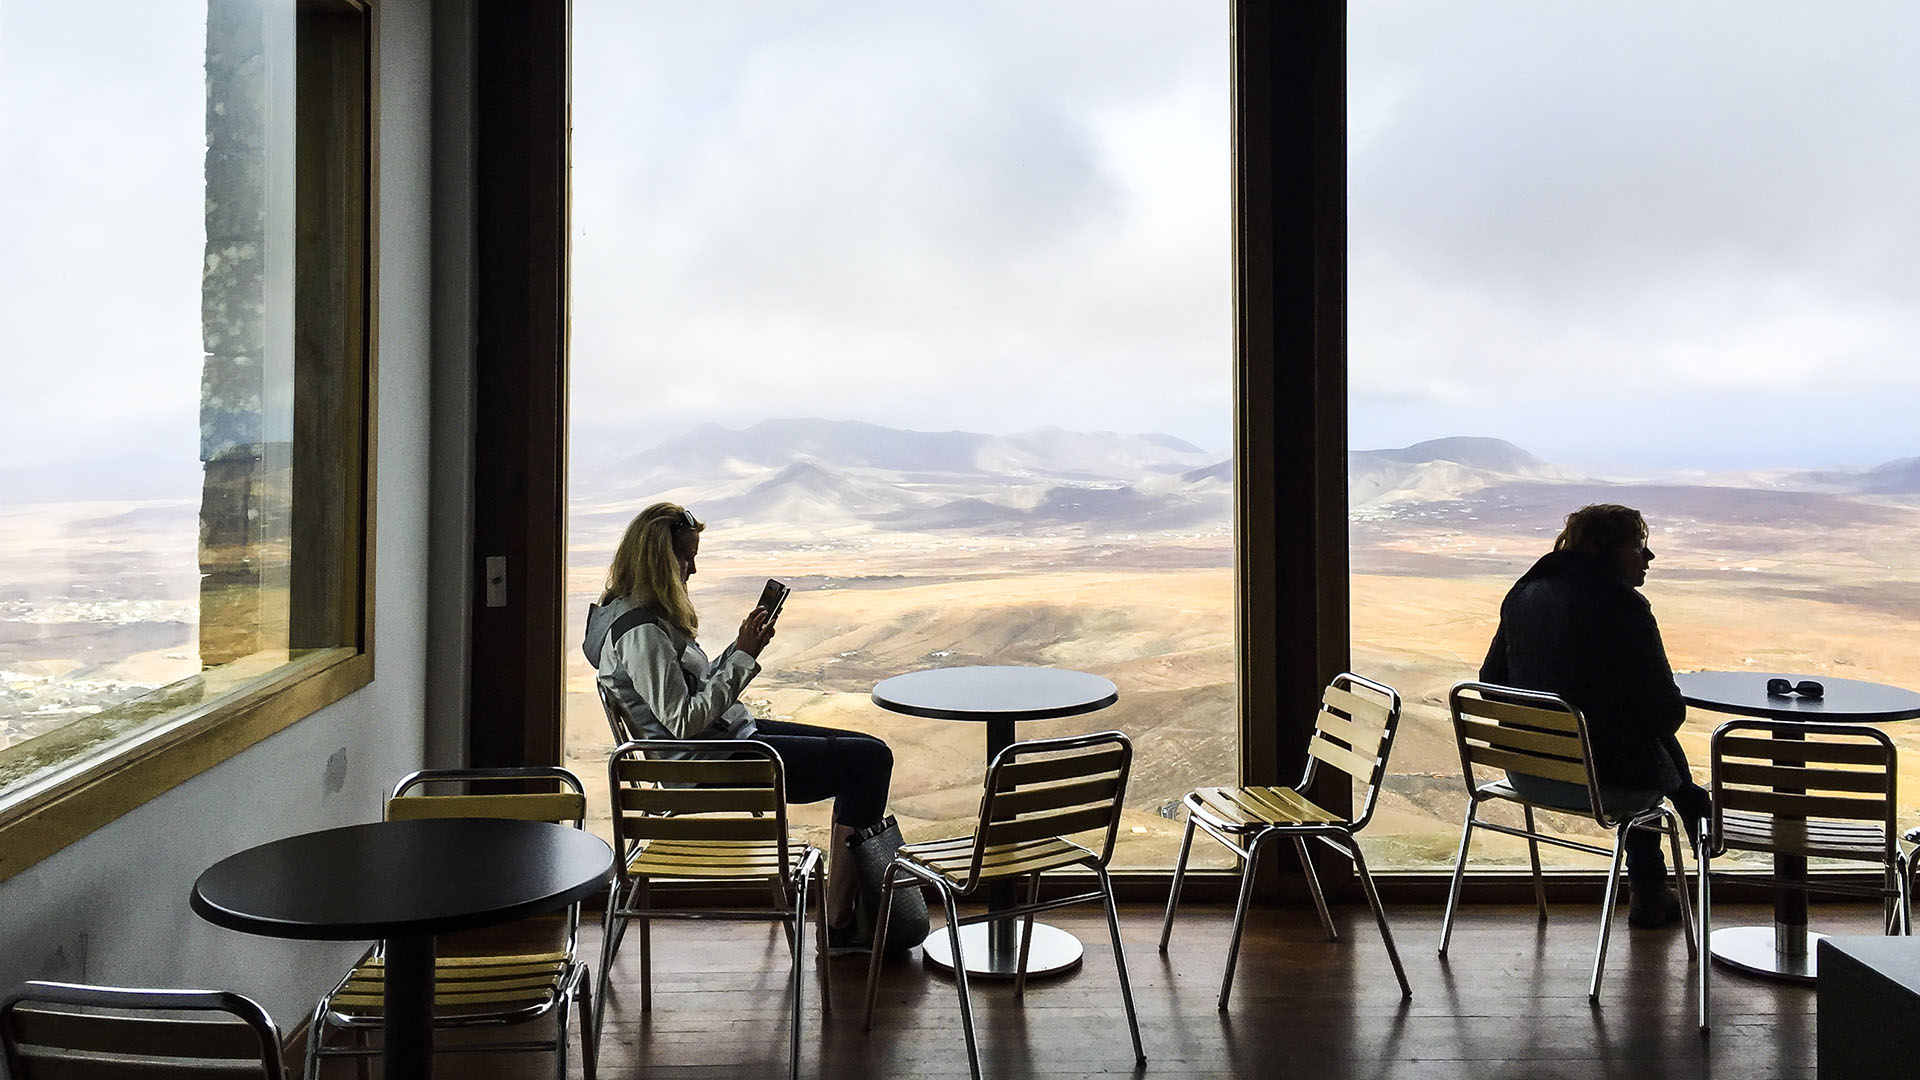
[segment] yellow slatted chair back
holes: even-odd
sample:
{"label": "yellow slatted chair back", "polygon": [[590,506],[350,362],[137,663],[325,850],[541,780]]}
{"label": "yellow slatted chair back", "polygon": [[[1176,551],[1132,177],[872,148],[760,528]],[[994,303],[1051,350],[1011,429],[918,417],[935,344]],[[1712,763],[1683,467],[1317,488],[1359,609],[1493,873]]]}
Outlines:
{"label": "yellow slatted chair back", "polygon": [[281,1077],[278,1029],[257,1004],[236,994],[208,991],[142,990],[31,982],[19,986],[0,1006],[0,1043],[4,1043],[9,1074],[17,1080],[147,1080],[193,1080],[199,1078]]}
{"label": "yellow slatted chair back", "polygon": [[[1896,847],[1897,761],[1895,746],[1884,732],[1867,726],[1742,719],[1728,722],[1716,729],[1710,741],[1709,760],[1712,779],[1713,835],[1727,848],[1890,863]],[[1723,829],[1727,812],[1763,815],[1775,819],[1765,831]],[[1862,825],[1879,827],[1881,846],[1872,852],[1861,846]]]}
{"label": "yellow slatted chair back", "polygon": [[996,849],[1097,831],[1100,837],[1090,846],[1102,867],[1109,861],[1118,830],[1132,755],[1131,741],[1118,730],[1087,735],[1019,742],[1005,748],[989,766],[968,877],[960,889],[970,891],[979,882]]}
{"label": "yellow slatted chair back", "polygon": [[1359,812],[1351,821],[1356,829],[1369,820],[1385,777],[1390,750],[1401,716],[1401,702],[1398,693],[1390,687],[1351,673],[1342,673],[1326,688],[1308,747],[1309,761],[1307,772],[1297,790],[1303,793],[1312,788],[1317,769],[1324,766],[1339,770],[1364,789]]}
{"label": "yellow slatted chair back", "polygon": [[1595,821],[1610,830],[1619,823],[1601,808],[1597,781],[1591,768],[1591,744],[1583,714],[1559,695],[1478,682],[1462,682],[1451,688],[1449,704],[1465,780],[1471,792],[1477,787],[1475,767],[1505,770],[1586,786]]}
{"label": "yellow slatted chair back", "polygon": [[[584,829],[587,804],[581,780],[570,771],[560,767],[523,766],[519,767],[422,770],[407,775],[397,783],[385,809],[389,820],[492,818],[544,822]],[[578,905],[570,905],[564,912],[530,917],[514,924],[523,946],[570,951],[577,932]],[[510,930],[497,927],[482,931],[465,931],[440,935],[436,945],[441,956],[484,955],[499,951]]]}
{"label": "yellow slatted chair back", "polygon": [[[782,878],[789,866],[788,831],[783,762],[772,746],[756,740],[700,741],[634,740],[617,747],[609,759],[617,871],[624,883],[632,855],[655,841],[668,841],[691,853],[703,845],[711,845],[717,854],[747,844],[774,845]],[[693,747],[716,756],[678,757]]]}

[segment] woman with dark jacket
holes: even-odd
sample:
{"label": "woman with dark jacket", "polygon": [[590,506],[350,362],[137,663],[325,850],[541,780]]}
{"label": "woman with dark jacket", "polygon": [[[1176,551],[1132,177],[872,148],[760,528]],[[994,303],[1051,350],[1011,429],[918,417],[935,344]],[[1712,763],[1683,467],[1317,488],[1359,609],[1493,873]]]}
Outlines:
{"label": "woman with dark jacket", "polygon": [[[1654,554],[1646,545],[1648,530],[1640,512],[1621,505],[1595,504],[1571,513],[1553,547],[1511,589],[1502,604],[1499,627],[1480,671],[1481,681],[1558,694],[1582,711],[1587,720],[1603,807],[1624,813],[1669,797],[1691,829],[1708,809],[1708,794],[1695,783],[1675,734],[1685,720],[1685,706],[1675,682],[1649,602],[1638,592]],[[1626,860],[1631,892],[1629,923],[1635,927],[1671,925],[1679,920],[1678,899],[1670,889],[1659,834],[1637,828],[1626,837]],[[1570,782],[1510,773],[1509,781],[1522,796],[1553,805],[1586,808],[1587,790]]]}

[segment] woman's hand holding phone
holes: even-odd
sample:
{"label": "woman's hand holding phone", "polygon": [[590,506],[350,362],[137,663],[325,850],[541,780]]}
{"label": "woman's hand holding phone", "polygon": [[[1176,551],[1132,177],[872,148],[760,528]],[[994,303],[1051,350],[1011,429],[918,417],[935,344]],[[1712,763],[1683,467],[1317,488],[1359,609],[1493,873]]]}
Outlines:
{"label": "woman's hand holding phone", "polygon": [[761,651],[775,635],[773,615],[765,609],[755,606],[742,622],[735,643],[735,649],[757,660]]}

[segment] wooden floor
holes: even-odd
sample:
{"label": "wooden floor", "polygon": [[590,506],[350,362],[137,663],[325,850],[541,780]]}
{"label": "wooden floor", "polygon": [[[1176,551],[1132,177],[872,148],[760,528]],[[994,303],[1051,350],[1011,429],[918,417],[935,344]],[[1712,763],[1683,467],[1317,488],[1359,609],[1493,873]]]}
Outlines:
{"label": "wooden floor", "polygon": [[[1542,927],[1530,907],[1477,908],[1464,913],[1446,963],[1436,957],[1439,909],[1402,907],[1389,912],[1415,996],[1403,1004],[1381,941],[1363,907],[1337,911],[1342,940],[1328,943],[1309,909],[1253,912],[1228,1011],[1214,1007],[1230,926],[1230,908],[1184,907],[1165,958],[1156,951],[1160,911],[1144,906],[1122,908],[1123,936],[1148,1062],[1138,1075],[1172,1077],[1434,1078],[1813,1077],[1816,1003],[1812,989],[1762,982],[1715,967],[1713,1033],[1702,1039],[1695,1026],[1694,972],[1680,931],[1632,931],[1617,921],[1599,1004],[1591,1006],[1585,993],[1596,936],[1597,907],[1565,905]],[[788,1043],[785,946],[775,928],[740,924],[680,923],[655,930],[655,1006],[650,1017],[639,1013],[636,939],[630,934],[615,965],[599,1060],[601,1077],[705,1078],[785,1076]],[[1135,1074],[1105,921],[1090,907],[1054,912],[1050,920],[1086,942],[1085,962],[1075,973],[1030,983],[1024,1003],[1015,1001],[1006,983],[974,982],[975,1019],[986,1077],[1111,1077]],[[865,958],[831,960],[836,1010],[823,1020],[810,962],[800,1070],[808,1078],[966,1077],[967,1063],[953,982],[924,966],[916,959],[885,968],[874,1032],[860,1030]],[[551,1061],[523,1054],[442,1056],[440,1076],[551,1076]],[[1820,929],[1846,933],[1877,933],[1877,907],[1816,907]],[[1721,905],[1717,926],[1770,921],[1770,908]],[[580,1076],[577,1035],[570,1074]],[[597,958],[598,933],[582,941]]]}

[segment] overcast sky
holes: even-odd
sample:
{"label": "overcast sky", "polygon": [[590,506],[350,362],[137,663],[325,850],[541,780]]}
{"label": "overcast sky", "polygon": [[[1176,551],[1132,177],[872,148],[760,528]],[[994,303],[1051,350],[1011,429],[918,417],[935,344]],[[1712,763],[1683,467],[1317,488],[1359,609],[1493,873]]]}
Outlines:
{"label": "overcast sky", "polygon": [[[685,3],[575,0],[575,419],[579,429],[641,445],[700,421],[819,415],[927,429],[1011,431],[1039,426],[1169,432],[1219,452],[1228,445],[1231,327],[1226,4],[1225,0]],[[1912,418],[1920,413],[1920,122],[1920,6],[1905,2],[1387,2],[1350,3],[1351,337],[1354,445],[1378,448],[1446,434],[1499,434],[1558,462],[1646,467],[1868,464],[1920,452]],[[173,461],[185,495],[196,491],[205,25],[170,3],[37,4],[0,0],[0,362],[0,474],[94,459]]]}

